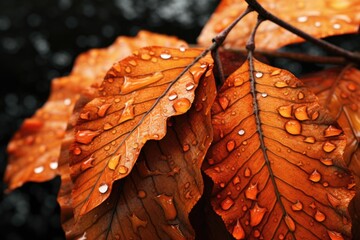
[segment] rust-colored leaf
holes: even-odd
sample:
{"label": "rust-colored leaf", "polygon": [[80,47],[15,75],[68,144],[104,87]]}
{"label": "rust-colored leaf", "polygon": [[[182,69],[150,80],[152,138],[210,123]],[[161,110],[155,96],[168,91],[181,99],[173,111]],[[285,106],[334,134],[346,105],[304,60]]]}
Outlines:
{"label": "rust-colored leaf", "polygon": [[266,239],[331,239],[330,233],[336,233],[347,239],[351,236],[351,224],[347,210],[348,204],[355,194],[352,189],[353,179],[341,157],[346,143],[342,132],[329,136],[326,132],[330,125],[339,128],[327,111],[320,106],[315,95],[304,86],[302,82],[285,70],[274,68],[254,60],[253,78],[255,82],[251,81],[251,73],[248,61],[229,77],[219,93],[218,98],[227,98],[230,104],[224,109],[216,99],[213,109],[212,123],[214,128],[214,141],[207,156],[208,161],[204,165],[205,171],[214,181],[212,204],[215,211],[221,216],[229,231],[236,239],[264,237]]}
{"label": "rust-colored leaf", "polygon": [[[194,105],[187,114],[175,117],[169,120],[167,134],[161,141],[149,141],[143,148],[136,164],[129,176],[114,184],[110,197],[101,205],[84,215],[75,223],[74,219],[64,218],[63,225],[68,239],[76,239],[84,235],[90,239],[194,239],[194,232],[188,220],[188,214],[203,193],[203,182],[200,170],[203,159],[212,140],[212,131],[210,109],[216,95],[216,89],[212,75],[202,79],[200,83],[202,87],[197,90]],[[71,199],[71,190],[64,185],[61,201],[65,203]],[[202,108],[196,107],[201,104]]]}
{"label": "rust-colored leaf", "polygon": [[[360,185],[360,150],[359,146],[360,138],[360,105],[359,101],[360,91],[360,71],[353,67],[345,67],[344,69],[340,68],[334,68],[311,74],[303,78],[304,83],[312,89],[318,97],[321,104],[329,110],[331,116],[337,119],[338,122],[344,132],[347,139],[347,143],[344,154],[344,159],[348,167],[354,174],[356,182],[356,195],[350,210],[352,217],[354,226],[359,226],[360,222],[360,191],[358,186]],[[325,130],[328,135],[337,134],[339,130],[331,125],[330,127]],[[356,231],[357,237],[360,237],[360,231],[356,227],[352,230]]]}
{"label": "rust-colored leaf", "polygon": [[75,129],[75,141],[70,150],[70,166],[74,183],[73,198],[75,213],[75,218],[88,212],[107,199],[111,191],[113,181],[123,178],[129,174],[145,142],[152,139],[157,140],[163,138],[166,132],[166,121],[169,117],[182,114],[189,110],[194,98],[194,92],[202,75],[211,75],[212,60],[209,55],[192,65],[193,60],[202,53],[202,49],[167,48],[161,47],[148,47],[137,50],[133,55],[122,60],[109,70],[102,84],[99,88],[99,97],[93,99],[84,106],[79,113],[80,118]]}
{"label": "rust-colored leaf", "polygon": [[99,85],[102,81],[107,70],[116,62],[138,48],[150,45],[156,45],[178,47],[184,48],[187,46],[185,42],[173,37],[153,33],[145,31],[140,31],[136,37],[119,37],[112,45],[107,48],[101,49],[94,49],[82,54],[77,58],[70,76],[55,79],[52,84],[50,97],[43,107],[37,111],[33,117],[26,119],[19,130],[8,144],[9,162],[5,175],[5,180],[8,184],[8,189],[12,190],[29,181],[40,182],[50,180],[57,174],[58,160],[61,144],[67,124],[74,107],[74,104],[79,97],[80,93],[84,94],[93,85]]}
{"label": "rust-colored leaf", "polygon": [[[292,25],[317,38],[352,33],[357,33],[360,22],[360,0],[317,0],[309,1],[303,0],[291,2],[284,0],[259,0],[258,2],[268,11]],[[242,0],[222,0],[208,22],[203,29],[198,39],[200,45],[207,46],[211,44],[211,40],[220,32],[224,29],[246,9],[247,3]],[[269,21],[261,23],[256,35],[256,47],[260,49],[276,49],[289,44],[304,41],[303,39],[297,36]],[[252,30],[256,23],[256,13],[252,12],[237,24],[225,40],[225,46],[234,48],[239,47],[243,48]]]}

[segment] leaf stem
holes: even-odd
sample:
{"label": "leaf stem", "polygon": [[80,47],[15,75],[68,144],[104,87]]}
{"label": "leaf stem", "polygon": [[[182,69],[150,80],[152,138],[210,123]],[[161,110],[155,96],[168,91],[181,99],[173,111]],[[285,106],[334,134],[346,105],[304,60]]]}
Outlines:
{"label": "leaf stem", "polygon": [[321,39],[316,38],[291,25],[279,18],[275,16],[262,7],[256,0],[245,0],[251,8],[259,14],[264,20],[268,20],[295,34],[300,37],[308,41],[325,49],[326,50],[350,60],[353,62],[360,64],[360,54],[346,50]]}

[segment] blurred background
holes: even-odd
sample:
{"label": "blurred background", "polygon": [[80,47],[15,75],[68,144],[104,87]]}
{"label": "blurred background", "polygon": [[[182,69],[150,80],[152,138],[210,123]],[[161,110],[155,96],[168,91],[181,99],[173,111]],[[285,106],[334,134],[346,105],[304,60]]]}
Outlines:
{"label": "blurred background", "polygon": [[[0,76],[1,80],[0,99],[0,178],[3,179],[7,158],[5,149],[8,142],[25,118],[32,116],[35,111],[44,104],[48,97],[51,80],[56,77],[67,75],[70,71],[77,55],[92,48],[107,47],[120,35],[135,36],[140,29],[145,29],[155,32],[178,36],[190,43],[194,43],[202,28],[217,4],[217,0],[112,0],[108,1],[94,0],[55,0],[51,1],[39,0],[0,0]],[[57,178],[52,181],[44,183],[28,183],[8,195],[4,194],[5,185],[1,180],[0,189],[0,240],[41,239],[64,239],[64,234],[61,228],[59,218],[59,205],[55,202],[61,179]]]}
{"label": "blurred background", "polygon": [[[192,44],[196,43],[196,39],[204,25],[218,4],[218,0],[110,0],[106,1],[96,0],[55,0],[51,1],[41,0],[0,0],[0,77],[2,83],[0,89],[0,176],[2,180],[7,161],[6,148],[7,143],[25,118],[32,116],[36,110],[42,106],[49,96],[50,84],[53,78],[66,75],[70,72],[75,59],[79,54],[92,48],[108,47],[119,35],[135,36],[140,29],[176,36]],[[60,183],[60,178],[44,183],[28,183],[9,194],[4,194],[5,185],[0,179],[0,240],[39,239],[64,239],[64,234],[60,225],[60,213],[56,198]],[[306,64],[286,59],[269,59],[273,65],[288,69],[296,75],[323,68],[321,64]],[[327,39],[340,46],[353,51],[360,50],[360,35],[348,35],[340,38],[334,37]],[[307,43],[282,48],[280,51],[290,51],[320,55],[327,55],[323,50]]]}

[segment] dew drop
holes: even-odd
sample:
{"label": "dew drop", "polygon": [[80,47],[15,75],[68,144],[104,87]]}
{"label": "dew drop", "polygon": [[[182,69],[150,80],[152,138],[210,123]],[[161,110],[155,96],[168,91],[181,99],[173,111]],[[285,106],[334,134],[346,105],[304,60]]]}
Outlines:
{"label": "dew drop", "polygon": [[238,77],[234,79],[234,86],[236,87],[240,86],[244,83],[244,79],[239,77]]}
{"label": "dew drop", "polygon": [[280,233],[278,236],[278,238],[279,240],[283,240],[285,238],[284,234]]}
{"label": "dew drop", "polygon": [[174,102],[173,107],[175,111],[176,112],[182,114],[180,113],[184,113],[186,112],[190,109],[191,105],[191,103],[189,99],[185,98],[181,98],[179,99],[178,99]]}
{"label": "dew drop", "polygon": [[189,91],[193,89],[194,89],[195,86],[194,83],[190,82],[186,84],[186,90]]}
{"label": "dew drop", "polygon": [[119,124],[129,120],[133,119],[135,115],[134,111],[134,107],[133,105],[134,99],[129,99],[129,100],[125,102],[125,105],[122,113],[120,118],[118,122]]}
{"label": "dew drop", "polygon": [[65,100],[64,98],[64,105],[69,106],[70,106],[72,101],[71,100],[70,98],[66,98]]}
{"label": "dew drop", "polygon": [[312,120],[316,120],[319,116],[319,112],[315,111],[317,112],[314,112],[311,116],[311,118]]}
{"label": "dew drop", "polygon": [[339,28],[340,30],[341,26],[339,23],[335,23],[334,25],[333,23],[333,28],[338,30]]}
{"label": "dew drop", "polygon": [[305,137],[305,139],[303,141],[307,143],[311,143],[311,144],[315,143],[316,139],[314,137],[310,136],[309,137]]}
{"label": "dew drop", "polygon": [[134,77],[124,76],[124,82],[121,88],[120,94],[126,94],[134,91],[141,88],[156,82],[163,78],[165,76],[160,72],[156,72],[153,74],[148,76],[142,77]]}
{"label": "dew drop", "polygon": [[327,193],[327,198],[330,203],[332,207],[336,208],[341,204],[340,200],[336,198],[336,197],[329,193]]}
{"label": "dew drop", "polygon": [[177,214],[176,208],[175,208],[172,195],[170,196],[163,194],[161,194],[157,196],[156,195],[155,199],[157,203],[161,206],[164,212],[166,220],[172,220],[176,218]]}
{"label": "dew drop", "polygon": [[308,18],[307,16],[301,16],[297,18],[297,21],[301,23],[307,22]]}
{"label": "dew drop", "polygon": [[101,133],[100,131],[84,130],[79,130],[75,135],[75,140],[80,143],[84,144],[88,144],[93,141],[93,139]]}
{"label": "dew drop", "polygon": [[219,103],[223,110],[226,110],[229,104],[229,99],[227,97],[223,96],[224,97],[221,97],[218,99]]}
{"label": "dew drop", "polygon": [[33,172],[34,170],[34,173],[38,174],[43,172],[44,170],[44,166],[41,166],[34,168]]}
{"label": "dew drop", "polygon": [[328,141],[326,141],[323,145],[323,150],[328,153],[329,153],[335,150],[336,149],[336,145],[335,145],[332,143]]}
{"label": "dew drop", "polygon": [[109,161],[108,164],[109,169],[114,170],[115,170],[118,164],[120,159],[120,155],[118,154],[119,155],[112,156]]}
{"label": "dew drop", "polygon": [[171,101],[175,100],[178,96],[176,92],[172,92],[170,93],[169,94],[168,99]]}
{"label": "dew drop", "polygon": [[281,69],[278,69],[274,70],[271,74],[271,76],[275,76],[280,74],[281,73]]}
{"label": "dew drop", "polygon": [[250,226],[252,226],[253,227],[258,225],[262,220],[267,210],[266,208],[263,208],[259,206],[257,201],[252,209],[250,209]]}
{"label": "dew drop", "polygon": [[306,106],[302,106],[297,108],[296,108],[294,112],[295,118],[301,121],[308,120],[309,120],[309,117],[307,112],[307,108]]}
{"label": "dew drop", "polygon": [[233,140],[229,140],[227,143],[226,147],[228,152],[230,152],[234,150],[235,146],[235,141]]}
{"label": "dew drop", "polygon": [[245,130],[244,129],[240,129],[238,132],[239,135],[242,136],[245,134]]}
{"label": "dew drop", "polygon": [[185,152],[189,151],[190,147],[190,145],[188,144],[184,144],[182,150],[183,148],[184,153]]}
{"label": "dew drop", "polygon": [[234,204],[234,202],[228,195],[220,204],[222,209],[225,211],[229,210]]}
{"label": "dew drop", "polygon": [[75,147],[73,151],[73,154],[76,155],[80,155],[82,151],[81,148],[77,147]]}
{"label": "dew drop", "polygon": [[249,177],[250,177],[252,173],[251,172],[250,168],[246,167],[244,171],[244,176],[248,178]]}
{"label": "dew drop", "polygon": [[146,192],[142,190],[140,190],[140,192],[139,190],[137,194],[138,198],[143,199],[147,196]]}
{"label": "dew drop", "polygon": [[303,204],[298,200],[293,204],[291,206],[292,210],[295,211],[301,211],[303,208]]}
{"label": "dew drop", "polygon": [[118,169],[118,172],[121,174],[126,174],[129,170],[126,166],[122,165],[120,165]]}
{"label": "dew drop", "polygon": [[141,59],[146,60],[150,60],[151,58],[151,56],[147,53],[142,53],[141,55]]}
{"label": "dew drop", "polygon": [[256,72],[255,77],[257,78],[261,78],[263,75],[263,73],[261,72]]}
{"label": "dew drop", "polygon": [[168,53],[168,52],[164,52],[160,54],[160,57],[165,60],[167,60],[171,58],[172,57],[171,54]]}
{"label": "dew drop", "polygon": [[268,94],[264,92],[265,93],[261,93],[261,95],[264,99],[265,98],[269,95]]}
{"label": "dew drop", "polygon": [[129,64],[133,66],[137,66],[137,62],[135,60],[131,60],[130,59]]}
{"label": "dew drop", "polygon": [[304,93],[300,91],[297,96],[299,100],[305,99],[303,98],[305,97]]}
{"label": "dew drop", "polygon": [[315,27],[320,27],[322,25],[321,22],[317,21],[314,23]]}
{"label": "dew drop", "polygon": [[288,84],[286,82],[282,81],[277,81],[279,82],[275,82],[274,86],[278,88],[283,88],[288,86]]}
{"label": "dew drop", "polygon": [[331,125],[329,127],[325,129],[324,134],[325,137],[331,137],[340,135],[343,131],[342,130],[335,127]]}
{"label": "dew drop", "polygon": [[51,162],[49,165],[50,168],[54,170],[58,168],[58,162]]}
{"label": "dew drop", "polygon": [[326,218],[325,214],[318,210],[317,210],[314,216],[315,220],[319,222],[323,222]]}
{"label": "dew drop", "polygon": [[301,124],[296,120],[290,120],[285,123],[285,130],[289,133],[293,135],[299,135],[301,132]]}
{"label": "dew drop", "polygon": [[334,231],[327,230],[327,232],[331,240],[344,240],[343,235],[342,237],[341,233]]}
{"label": "dew drop", "polygon": [[186,51],[186,47],[182,45],[182,46],[179,47],[179,49],[181,52],[185,52]]}
{"label": "dew drop", "polygon": [[125,72],[128,73],[132,72],[131,71],[131,67],[127,66],[125,68]]}
{"label": "dew drop", "polygon": [[244,239],[245,237],[245,232],[238,218],[236,222],[236,223],[232,231],[232,235],[235,239],[239,240],[237,239]]}
{"label": "dew drop", "polygon": [[310,180],[313,182],[319,182],[321,179],[321,175],[316,169],[310,174],[309,179]]}
{"label": "dew drop", "polygon": [[289,230],[292,232],[294,232],[296,228],[295,222],[293,220],[289,215],[286,215],[284,219],[286,224],[287,225]]}
{"label": "dew drop", "polygon": [[292,108],[292,106],[290,105],[286,106],[282,106],[277,109],[280,115],[285,118],[291,118]]}
{"label": "dew drop", "polygon": [[107,111],[110,107],[112,104],[104,104],[100,106],[97,112],[97,113],[99,117],[103,117],[105,116]]}
{"label": "dew drop", "polygon": [[256,200],[258,192],[258,188],[257,183],[253,184],[249,184],[251,185],[245,190],[245,197],[248,199],[252,200]]}
{"label": "dew drop", "polygon": [[239,176],[235,176],[232,181],[233,185],[236,185],[240,183],[240,179]]}
{"label": "dew drop", "polygon": [[102,193],[103,194],[107,192],[109,187],[108,186],[108,185],[104,183],[100,185],[98,189],[100,193]]}

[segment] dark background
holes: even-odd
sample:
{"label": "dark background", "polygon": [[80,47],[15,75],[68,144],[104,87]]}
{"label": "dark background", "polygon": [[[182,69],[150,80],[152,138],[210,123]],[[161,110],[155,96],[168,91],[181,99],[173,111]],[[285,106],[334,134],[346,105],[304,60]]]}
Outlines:
{"label": "dark background", "polygon": [[[122,35],[134,36],[141,29],[146,29],[154,32],[175,35],[189,43],[196,43],[196,39],[205,23],[217,5],[218,0],[113,0],[107,1],[95,0],[91,1],[81,0],[0,0],[0,76],[1,80],[0,95],[0,176],[2,180],[5,169],[7,156],[5,151],[7,143],[25,118],[32,116],[36,109],[42,106],[48,97],[51,80],[56,77],[67,75],[71,70],[74,61],[77,55],[92,48],[105,47],[111,44],[117,36]],[[64,234],[61,228],[59,218],[59,205],[55,202],[61,179],[57,178],[45,183],[29,183],[7,195],[2,192],[7,186],[0,180],[0,240],[41,239],[64,239]],[[307,72],[322,69],[324,65],[307,64],[281,59],[272,59],[272,64],[290,70],[297,75]],[[360,36],[349,35],[341,38],[329,38],[330,41],[350,50],[360,50]],[[325,55],[325,51],[306,43],[284,49],[321,55]]]}

